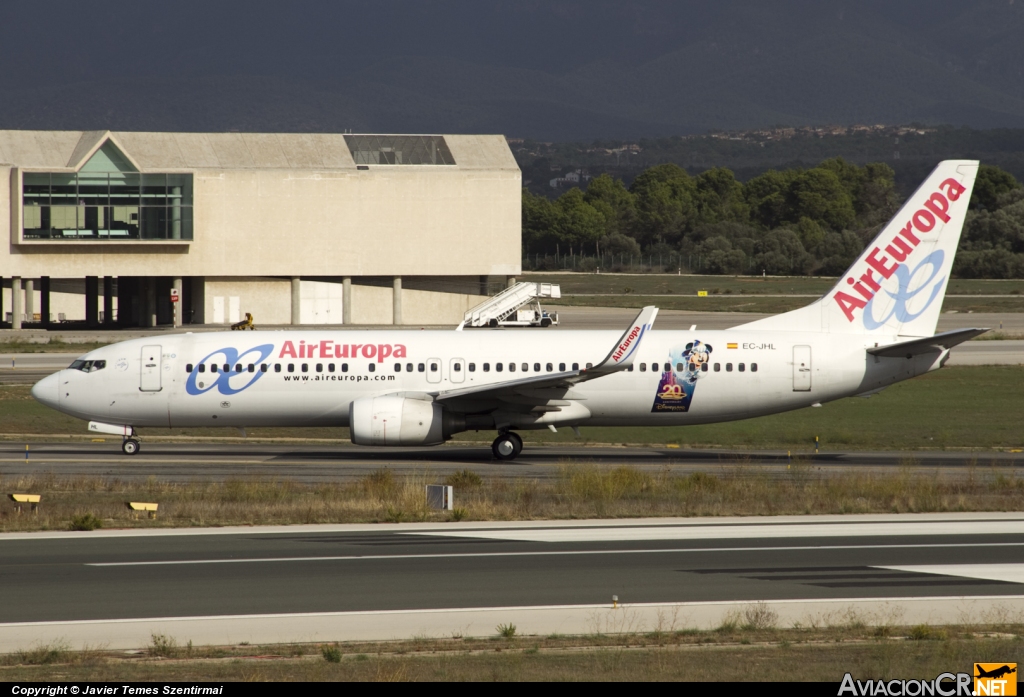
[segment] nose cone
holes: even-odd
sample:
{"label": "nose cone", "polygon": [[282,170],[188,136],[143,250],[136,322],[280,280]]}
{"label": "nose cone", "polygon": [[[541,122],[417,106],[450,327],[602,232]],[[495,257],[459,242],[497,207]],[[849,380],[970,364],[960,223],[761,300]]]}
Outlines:
{"label": "nose cone", "polygon": [[31,394],[36,400],[45,405],[52,408],[57,409],[59,401],[59,373],[55,373],[44,378],[35,384],[31,390]]}

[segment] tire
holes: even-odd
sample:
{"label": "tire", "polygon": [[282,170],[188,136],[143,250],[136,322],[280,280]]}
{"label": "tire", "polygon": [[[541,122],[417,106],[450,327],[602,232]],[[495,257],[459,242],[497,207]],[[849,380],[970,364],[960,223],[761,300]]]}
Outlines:
{"label": "tire", "polygon": [[546,317],[541,320],[541,322],[540,326],[545,328],[551,326],[552,322],[550,318]]}
{"label": "tire", "polygon": [[134,455],[138,453],[140,449],[140,442],[135,439],[125,439],[122,444],[122,450],[125,455]]}
{"label": "tire", "polygon": [[488,327],[493,328],[497,328],[499,325],[499,321],[495,318],[493,318],[488,321]]}
{"label": "tire", "polygon": [[508,438],[512,440],[515,446],[514,453],[512,457],[517,457],[522,451],[524,446],[522,438],[518,434],[510,431],[507,435]]}
{"label": "tire", "polygon": [[518,453],[516,449],[516,441],[507,434],[498,437],[492,444],[492,452],[496,460],[505,461],[509,461],[515,458]]}

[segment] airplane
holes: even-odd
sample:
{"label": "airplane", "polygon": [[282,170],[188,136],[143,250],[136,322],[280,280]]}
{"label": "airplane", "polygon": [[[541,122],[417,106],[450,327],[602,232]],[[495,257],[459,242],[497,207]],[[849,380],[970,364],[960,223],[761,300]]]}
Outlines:
{"label": "airplane", "polygon": [[121,436],[125,455],[140,452],[137,428],[348,426],[352,443],[369,446],[426,446],[442,444],[461,431],[497,431],[491,450],[497,460],[513,460],[524,448],[519,431],[595,426],[674,426],[731,421],[805,408],[848,397],[873,394],[893,384],[941,368],[955,346],[989,330],[972,328],[934,334],[979,165],[978,161],[942,161],[829,292],[806,307],[723,330],[653,331],[657,307],[644,307],[623,333],[600,331],[456,330],[420,331],[368,330],[187,333],[131,340],[96,349],[34,385],[31,393],[41,403],[89,422],[89,432]]}
{"label": "airplane", "polygon": [[998,668],[988,671],[981,668],[979,664],[975,664],[975,667],[978,673],[973,677],[978,678],[992,678],[997,679],[1016,672],[1016,667],[1012,668],[1008,665],[1004,665]]}

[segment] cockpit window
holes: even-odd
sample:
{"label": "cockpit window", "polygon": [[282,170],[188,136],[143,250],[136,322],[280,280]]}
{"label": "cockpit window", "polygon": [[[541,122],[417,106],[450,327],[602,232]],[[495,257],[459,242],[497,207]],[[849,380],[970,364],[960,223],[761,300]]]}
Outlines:
{"label": "cockpit window", "polygon": [[89,373],[98,371],[104,369],[106,366],[106,360],[76,360],[68,367],[71,369],[81,370],[83,372]]}

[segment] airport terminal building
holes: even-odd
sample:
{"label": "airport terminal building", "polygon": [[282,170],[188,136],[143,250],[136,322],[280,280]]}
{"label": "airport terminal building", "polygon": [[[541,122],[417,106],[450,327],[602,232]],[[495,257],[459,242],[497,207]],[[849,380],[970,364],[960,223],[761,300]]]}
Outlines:
{"label": "airport terminal building", "polygon": [[9,243],[0,253],[3,328],[70,326],[111,327],[233,323],[251,312],[257,324],[456,324],[465,311],[521,272],[521,173],[502,135],[399,135],[15,131],[0,131],[0,175],[10,183],[0,191],[0,225],[9,225]]}

